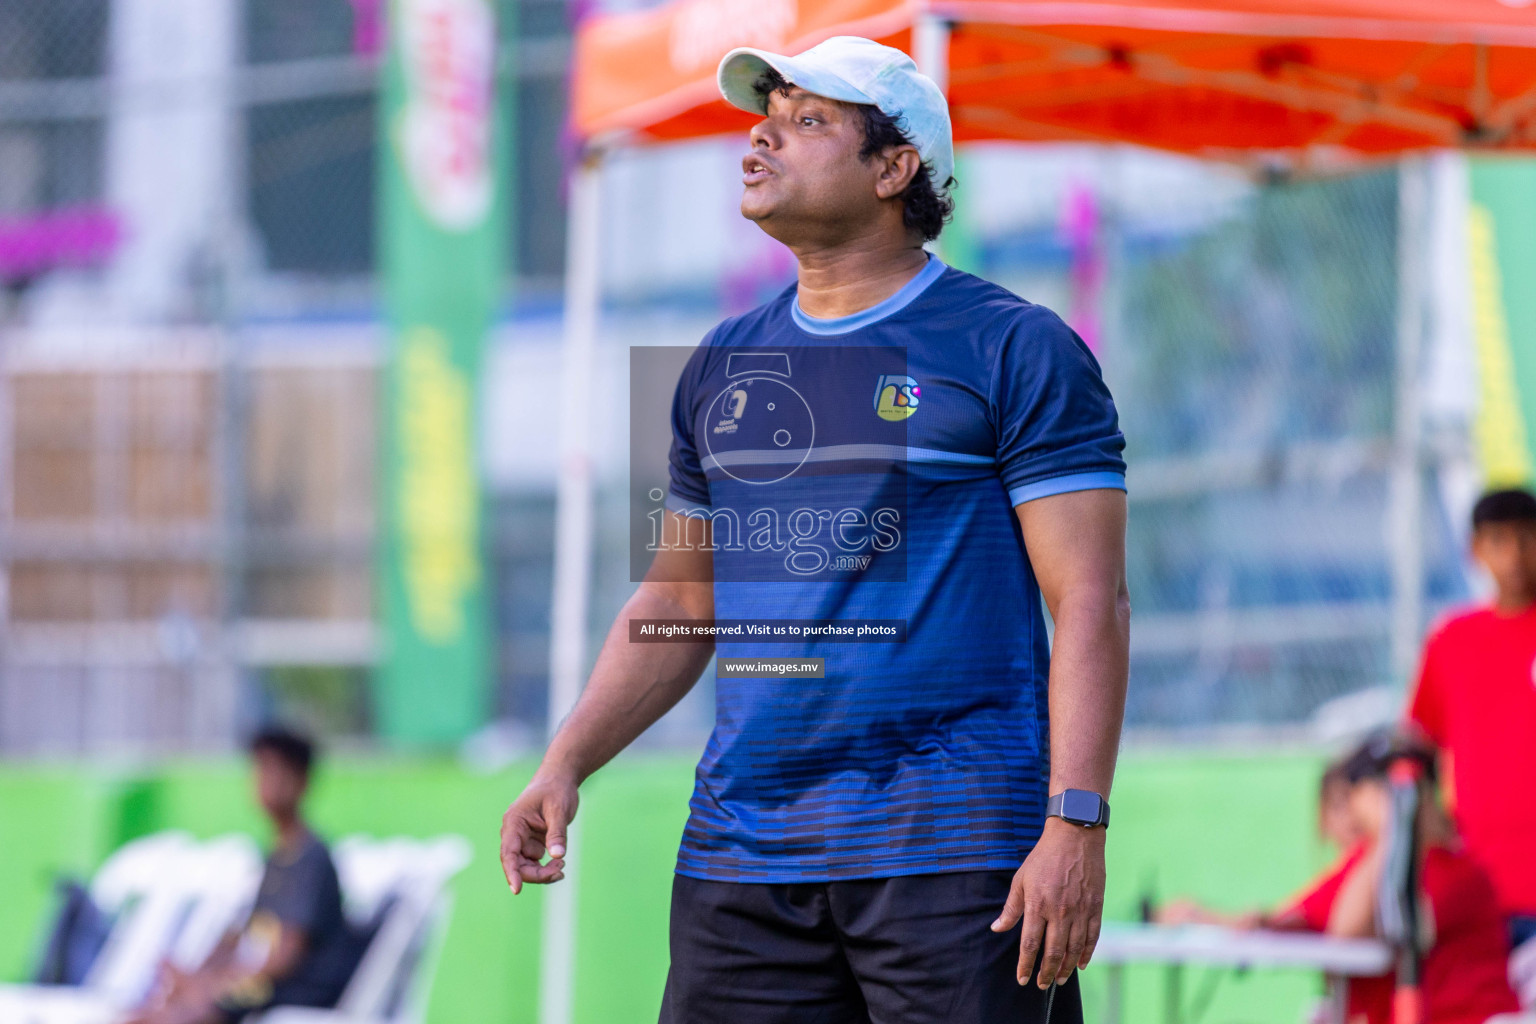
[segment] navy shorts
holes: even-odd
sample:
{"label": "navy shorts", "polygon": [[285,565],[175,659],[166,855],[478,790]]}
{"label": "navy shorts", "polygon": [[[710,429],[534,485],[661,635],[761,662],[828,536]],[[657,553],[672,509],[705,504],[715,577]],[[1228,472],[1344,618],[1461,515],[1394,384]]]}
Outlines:
{"label": "navy shorts", "polygon": [[1007,898],[1013,871],[984,871],[809,883],[732,883],[675,875],[671,900],[670,964],[660,1017],[661,1024],[1081,1024],[1083,1017],[1076,971],[1064,985],[1045,990],[1015,981],[1021,926],[999,934],[989,930]]}

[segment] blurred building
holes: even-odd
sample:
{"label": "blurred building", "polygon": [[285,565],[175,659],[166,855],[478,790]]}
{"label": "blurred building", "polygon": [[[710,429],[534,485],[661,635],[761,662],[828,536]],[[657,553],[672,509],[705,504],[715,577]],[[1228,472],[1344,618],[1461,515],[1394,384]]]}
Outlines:
{"label": "blurred building", "polygon": [[[377,656],[373,572],[380,325],[374,250],[377,72],[385,0],[0,0],[0,756],[220,749],[257,715],[295,707],[331,732],[365,738],[370,730],[367,672]],[[961,155],[960,215],[940,245],[943,256],[1061,311],[1095,348],[1117,397],[1129,442],[1134,633],[1130,725],[1150,731],[1258,727],[1295,736],[1330,714],[1351,721],[1385,713],[1404,678],[1402,635],[1469,591],[1459,522],[1475,483],[1468,330],[1456,273],[1445,274],[1425,352],[1400,360],[1400,176],[1389,167],[1325,181],[1286,182],[1129,149],[994,146]],[[510,2],[501,64],[514,81],[513,266],[487,363],[482,443],[498,648],[495,717],[507,742],[531,741],[544,727],[564,209],[564,96],[570,13],[560,0]],[[620,154],[605,171],[604,359],[593,389],[601,487],[592,651],[627,591],[625,349],[635,344],[693,344],[716,319],[762,300],[793,279],[789,256],[736,215],[738,138]],[[1431,174],[1426,254],[1458,251],[1457,162],[1446,158]],[[655,742],[696,742],[712,715],[705,685],[656,732]],[[1405,396],[1419,440],[1402,444]],[[1400,516],[1405,493],[1420,514]]]}
{"label": "blurred building", "polygon": [[[44,5],[0,1],[0,503],[0,753],[152,752],[229,746],[244,723],[289,703],[333,732],[367,734],[367,672],[377,655],[372,570],[381,335],[374,257],[378,68],[384,28],[383,0],[83,0]],[[557,293],[563,252],[561,127],[569,30],[563,2],[510,3],[501,58],[515,97],[515,214],[506,226],[517,269],[505,288],[509,310],[520,294],[538,311]],[[499,530],[495,559],[520,575],[538,531]],[[533,648],[509,664],[542,660],[543,629],[535,622],[514,635]]]}

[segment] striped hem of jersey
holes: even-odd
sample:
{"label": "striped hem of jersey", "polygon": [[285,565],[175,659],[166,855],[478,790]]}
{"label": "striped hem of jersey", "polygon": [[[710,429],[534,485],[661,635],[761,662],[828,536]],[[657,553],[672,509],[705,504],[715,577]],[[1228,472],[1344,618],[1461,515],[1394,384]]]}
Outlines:
{"label": "striped hem of jersey", "polygon": [[801,309],[797,294],[790,304],[790,313],[795,324],[807,333],[820,336],[827,336],[843,334],[868,326],[897,312],[912,302],[948,268],[938,257],[930,255],[926,265],[894,294],[871,307],[843,317],[827,318],[811,317]]}
{"label": "striped hem of jersey", "polygon": [[779,864],[738,862],[728,865],[706,864],[684,862],[681,857],[673,870],[675,874],[707,881],[773,883],[812,883],[897,877],[915,875],[1017,869],[1030,850],[1019,853],[980,853],[957,858],[937,859],[931,856],[895,861],[868,862],[852,865],[787,868]]}
{"label": "striped hem of jersey", "polygon": [[1126,490],[1124,473],[1110,471],[1096,471],[1053,477],[1012,488],[1008,493],[1010,504],[1014,506],[1048,496],[1092,489],[1105,489]]}
{"label": "striped hem of jersey", "polygon": [[882,460],[901,462],[993,466],[996,460],[991,456],[886,444],[844,444],[814,448],[808,453],[778,449],[744,449],[706,456],[701,462],[701,469],[722,468],[729,466],[796,464],[803,462],[867,461]]}

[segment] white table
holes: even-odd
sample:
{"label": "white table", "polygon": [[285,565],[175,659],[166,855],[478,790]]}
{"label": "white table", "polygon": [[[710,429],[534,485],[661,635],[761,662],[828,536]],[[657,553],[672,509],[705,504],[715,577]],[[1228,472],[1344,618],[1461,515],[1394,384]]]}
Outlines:
{"label": "white table", "polygon": [[1313,969],[1325,974],[1336,1021],[1343,1023],[1344,978],[1387,973],[1394,965],[1392,947],[1374,939],[1346,939],[1305,932],[1247,931],[1208,925],[1165,926],[1106,922],[1092,960],[1107,967],[1108,997],[1103,1019],[1106,1024],[1120,1024],[1124,964],[1133,963],[1160,963],[1167,966],[1164,1024],[1180,1024],[1182,1013],[1182,970],[1187,965],[1248,968]]}

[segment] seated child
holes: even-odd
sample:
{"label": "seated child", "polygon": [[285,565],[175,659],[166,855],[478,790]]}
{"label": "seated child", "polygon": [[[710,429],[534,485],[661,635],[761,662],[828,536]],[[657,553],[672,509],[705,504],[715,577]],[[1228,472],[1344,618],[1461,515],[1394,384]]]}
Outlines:
{"label": "seated child", "polygon": [[[1309,930],[1348,937],[1374,937],[1376,897],[1382,869],[1390,794],[1387,778],[1391,765],[1402,756],[1412,758],[1421,766],[1419,817],[1422,963],[1421,990],[1429,1024],[1490,1024],[1496,1015],[1517,1012],[1518,1006],[1507,979],[1508,940],[1488,876],[1464,851],[1435,795],[1436,760],[1432,751],[1404,737],[1384,731],[1374,735],[1324,773],[1319,813],[1320,827],[1343,851],[1337,861],[1297,896],[1273,912],[1219,913],[1186,901],[1171,902],[1155,915],[1158,923],[1212,923],[1235,927]],[[1390,975],[1349,979],[1346,996],[1348,1024],[1391,1024],[1394,977]]]}
{"label": "seated child", "polygon": [[[1428,748],[1395,734],[1372,737],[1344,763],[1352,786],[1350,803],[1365,840],[1301,903],[1307,925],[1341,937],[1375,937],[1377,895],[1383,868],[1390,803],[1389,772],[1396,760],[1409,757],[1420,765],[1419,808],[1416,824],[1420,854],[1419,874],[1421,947],[1424,951],[1420,986],[1426,1020],[1435,1024],[1483,1024],[1496,1015],[1520,1010],[1507,979],[1508,935],[1487,872],[1468,856],[1436,796],[1436,757]],[[1351,985],[1350,1022],[1391,1024],[1392,982],[1387,979],[1370,979]]]}
{"label": "seated child", "polygon": [[[1333,873],[1354,850],[1362,838],[1350,805],[1351,785],[1345,773],[1344,761],[1336,761],[1325,769],[1319,784],[1318,832],[1340,855],[1324,875]],[[1266,928],[1275,929],[1306,928],[1297,905],[1298,898],[1273,911],[1254,910],[1235,912],[1224,912],[1211,909],[1187,899],[1172,900],[1157,909],[1153,917],[1157,923],[1172,925],[1195,923],[1214,924],[1243,929]]]}

